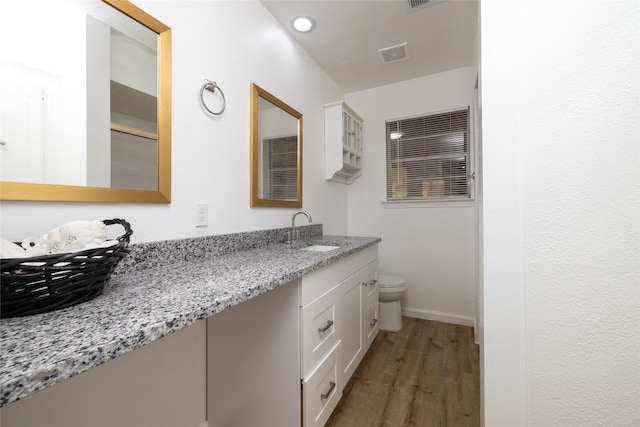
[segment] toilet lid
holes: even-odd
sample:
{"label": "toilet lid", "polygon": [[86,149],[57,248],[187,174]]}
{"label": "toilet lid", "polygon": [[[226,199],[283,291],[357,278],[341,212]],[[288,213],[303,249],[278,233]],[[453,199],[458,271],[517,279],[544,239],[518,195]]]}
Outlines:
{"label": "toilet lid", "polygon": [[396,287],[400,287],[406,284],[406,279],[402,277],[398,276],[390,275],[378,275],[378,286],[386,288]]}

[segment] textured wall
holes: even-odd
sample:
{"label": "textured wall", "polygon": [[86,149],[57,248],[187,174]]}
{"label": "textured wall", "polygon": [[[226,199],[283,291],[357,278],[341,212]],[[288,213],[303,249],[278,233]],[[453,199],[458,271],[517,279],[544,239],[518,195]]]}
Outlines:
{"label": "textured wall", "polygon": [[590,8],[567,2],[554,6],[554,13],[535,8],[528,10],[532,33],[542,21],[546,29],[544,38],[529,39],[527,45],[529,58],[525,76],[531,88],[527,93],[528,120],[526,157],[527,193],[526,201],[528,362],[529,420],[532,425],[631,425],[640,423],[640,359],[639,199],[638,189],[640,136],[638,119],[639,67],[639,35],[638,3],[593,4]]}
{"label": "textured wall", "polygon": [[[485,230],[485,239],[491,243],[485,255],[489,267],[500,258],[505,261],[504,270],[513,272],[512,278],[487,269],[485,276],[486,356],[490,369],[486,374],[487,425],[574,426],[640,426],[640,119],[640,4],[635,1],[603,2],[544,2],[549,8],[533,2],[500,3],[483,1],[483,97],[485,165],[485,218],[491,222],[505,210],[512,210],[517,224],[503,224],[514,245],[500,247],[491,233],[499,229]],[[518,190],[511,201],[496,197],[496,190]],[[517,185],[500,184],[495,179],[500,176],[512,178]],[[512,360],[498,370],[493,362],[501,357]],[[497,153],[494,148],[508,142],[514,149]],[[512,128],[512,134],[501,134],[499,128]],[[499,158],[511,153],[512,159]],[[503,411],[505,405],[516,410]]]}

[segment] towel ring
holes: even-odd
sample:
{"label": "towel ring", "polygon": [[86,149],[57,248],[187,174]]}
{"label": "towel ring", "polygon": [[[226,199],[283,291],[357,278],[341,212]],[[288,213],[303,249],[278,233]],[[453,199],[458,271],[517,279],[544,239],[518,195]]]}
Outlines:
{"label": "towel ring", "polygon": [[[223,92],[216,82],[213,82],[207,79],[206,78],[200,92],[200,96],[201,102],[204,108],[211,114],[215,115],[219,115],[223,113],[226,107],[226,99]],[[206,90],[211,92],[215,92],[216,88],[218,90],[222,98],[222,107],[219,112],[215,112],[209,109],[205,103],[204,98],[204,91]]]}

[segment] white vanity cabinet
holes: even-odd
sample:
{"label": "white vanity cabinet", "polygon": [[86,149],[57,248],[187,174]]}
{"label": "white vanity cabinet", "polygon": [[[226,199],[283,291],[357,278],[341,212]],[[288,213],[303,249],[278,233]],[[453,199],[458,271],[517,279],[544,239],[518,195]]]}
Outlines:
{"label": "white vanity cabinet", "polygon": [[325,110],[325,179],[348,184],[361,174],[362,164],[362,127],[363,119],[346,104],[342,101],[324,104]]}
{"label": "white vanity cabinet", "polygon": [[[374,285],[364,285],[377,277],[377,244],[323,268],[317,270],[302,278],[299,291],[301,360],[300,367],[300,376],[302,384],[303,427],[324,426],[342,395],[342,390],[364,356],[367,348],[368,336],[372,340],[377,332],[377,327],[370,328],[366,322],[368,317],[377,318],[377,293]],[[374,315],[370,316],[366,310],[373,302],[374,297],[376,306]]]}
{"label": "white vanity cabinet", "polygon": [[323,427],[342,396],[344,386],[361,361],[377,331],[377,270],[378,246],[373,245],[299,278],[232,307],[117,358],[1,408],[0,418],[4,427],[30,425],[59,427],[148,425],[172,427],[292,426]]}

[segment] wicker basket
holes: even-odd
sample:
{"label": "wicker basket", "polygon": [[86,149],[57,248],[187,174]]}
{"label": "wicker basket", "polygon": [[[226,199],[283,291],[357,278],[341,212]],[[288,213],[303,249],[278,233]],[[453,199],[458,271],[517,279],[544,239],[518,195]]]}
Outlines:
{"label": "wicker basket", "polygon": [[92,249],[71,253],[53,254],[27,258],[0,259],[0,318],[23,316],[42,313],[69,307],[92,299],[101,294],[104,286],[109,280],[112,271],[119,261],[129,253],[128,245],[132,231],[129,223],[121,219],[103,220],[106,226],[118,224],[124,227],[125,232],[117,238],[118,244],[109,247]]}

